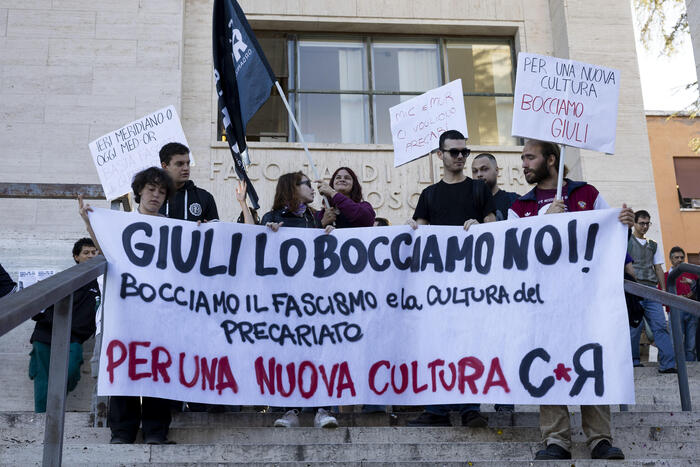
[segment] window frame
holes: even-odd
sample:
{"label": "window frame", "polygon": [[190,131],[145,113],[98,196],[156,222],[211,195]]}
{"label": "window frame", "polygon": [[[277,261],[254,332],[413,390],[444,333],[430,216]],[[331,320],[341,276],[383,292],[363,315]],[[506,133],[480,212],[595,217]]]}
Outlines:
{"label": "window frame", "polygon": [[[447,41],[451,40],[483,44],[489,43],[508,46],[510,50],[511,70],[512,93],[463,92],[463,97],[508,97],[514,100],[517,62],[516,37],[509,35],[483,36],[468,35],[464,36],[451,34],[444,35],[422,34],[411,35],[384,33],[361,33],[341,32],[337,33],[319,32],[307,32],[261,31],[260,34],[281,35],[286,42],[287,54],[287,87],[280,83],[294,112],[294,116],[299,122],[300,112],[298,94],[334,94],[359,95],[368,97],[368,117],[369,141],[363,143],[319,142],[323,144],[348,145],[378,145],[391,143],[376,143],[375,112],[374,113],[375,96],[418,96],[425,92],[403,91],[386,91],[374,89],[374,81],[373,77],[374,61],[372,46],[376,41],[384,41],[396,43],[403,41],[435,42],[437,48],[439,87],[450,82]],[[360,40],[364,45],[367,76],[367,90],[317,89],[299,89],[299,42],[304,39],[315,40]],[[279,141],[278,144],[301,142],[290,117],[288,116],[288,132],[286,141]],[[222,142],[217,124],[215,131],[217,143]],[[521,146],[523,142],[522,138],[513,137],[517,146]],[[504,146],[510,147],[513,145],[490,144],[481,146],[499,147]],[[218,101],[215,106],[218,116]]]}

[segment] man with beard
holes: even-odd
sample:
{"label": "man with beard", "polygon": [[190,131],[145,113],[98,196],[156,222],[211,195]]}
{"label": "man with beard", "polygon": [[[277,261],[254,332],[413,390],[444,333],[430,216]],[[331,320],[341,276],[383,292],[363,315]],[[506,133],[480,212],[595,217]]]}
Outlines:
{"label": "man with beard", "polygon": [[[603,209],[609,207],[596,188],[584,182],[574,181],[564,178],[562,193],[562,199],[556,199],[556,193],[560,155],[560,147],[554,143],[528,139],[521,155],[523,172],[527,182],[536,185],[534,189],[514,202],[509,211],[509,219],[546,214]],[[540,405],[540,427],[546,448],[537,452],[535,460],[571,459],[571,429],[568,409],[567,405]],[[610,406],[581,406],[582,427],[593,459],[624,459],[624,454],[619,448],[612,446]],[[619,217],[620,222],[629,226],[634,223],[634,213],[624,205]]]}
{"label": "man with beard", "polygon": [[513,202],[520,196],[514,192],[508,192],[500,189],[497,183],[497,179],[499,171],[496,158],[491,153],[481,153],[475,157],[472,163],[472,176],[474,180],[483,180],[490,189],[496,208],[496,216],[498,221],[505,220],[508,215],[508,211]]}
{"label": "man with beard", "polygon": [[[408,223],[415,229],[421,224],[462,226],[466,231],[473,224],[496,221],[495,208],[490,190],[482,180],[473,180],[465,175],[463,170],[470,151],[466,146],[466,138],[457,130],[448,130],[440,135],[437,157],[443,161],[444,176],[441,181],[424,189],[419,198],[413,217]],[[462,425],[474,428],[487,426],[488,421],[480,412],[480,404],[428,405],[420,416],[408,422],[408,426],[451,426],[449,411],[456,410],[460,412]]]}
{"label": "man with beard", "polygon": [[[480,180],[484,181],[491,191],[496,210],[495,212],[498,222],[507,219],[509,209],[513,203],[520,195],[514,192],[508,192],[500,189],[497,183],[499,168],[495,156],[489,153],[481,153],[476,156],[472,162],[472,175],[474,180]],[[514,410],[514,404],[494,404],[495,411],[512,417]]]}

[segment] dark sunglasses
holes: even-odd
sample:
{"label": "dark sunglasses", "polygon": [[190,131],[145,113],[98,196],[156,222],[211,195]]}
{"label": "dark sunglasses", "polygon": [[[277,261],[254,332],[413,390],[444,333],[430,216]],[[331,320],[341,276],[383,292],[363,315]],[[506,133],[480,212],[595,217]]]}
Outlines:
{"label": "dark sunglasses", "polygon": [[457,149],[453,148],[448,150],[446,149],[441,149],[441,151],[445,153],[449,153],[452,158],[457,158],[460,154],[465,158],[466,158],[470,155],[471,151],[469,148]]}
{"label": "dark sunglasses", "polygon": [[306,185],[310,188],[312,188],[312,186],[311,181],[307,179],[308,180],[298,182],[297,185]]}

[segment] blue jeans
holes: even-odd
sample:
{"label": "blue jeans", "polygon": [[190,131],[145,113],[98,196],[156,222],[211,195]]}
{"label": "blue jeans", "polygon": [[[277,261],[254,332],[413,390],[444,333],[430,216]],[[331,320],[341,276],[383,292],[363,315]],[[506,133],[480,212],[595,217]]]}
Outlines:
{"label": "blue jeans", "polygon": [[450,411],[458,411],[462,414],[471,411],[480,411],[480,404],[448,404],[446,405],[434,405],[425,407],[425,412],[441,416],[448,416]]}
{"label": "blue jeans", "polygon": [[[659,352],[659,370],[663,370],[675,367],[675,362],[673,349],[669,332],[661,303],[659,302],[647,299],[642,299],[640,303],[644,310],[644,315],[654,335],[654,340]],[[636,364],[640,363],[640,339],[643,326],[641,324],[635,328],[630,328],[633,363]]]}
{"label": "blue jeans", "polygon": [[[696,348],[696,336],[699,318],[691,314],[681,311],[681,329],[686,362],[687,361],[697,361]],[[674,310],[676,313],[678,310]]]}

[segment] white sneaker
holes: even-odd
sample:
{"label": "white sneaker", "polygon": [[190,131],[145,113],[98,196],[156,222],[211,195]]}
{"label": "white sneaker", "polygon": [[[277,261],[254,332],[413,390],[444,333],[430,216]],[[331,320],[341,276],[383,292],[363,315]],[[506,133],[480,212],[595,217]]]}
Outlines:
{"label": "white sneaker", "polygon": [[319,408],[315,416],[314,421],[314,426],[318,428],[338,428],[338,423],[336,418],[331,415],[323,408]]}
{"label": "white sneaker", "polygon": [[298,411],[294,409],[286,412],[283,417],[282,417],[274,421],[274,427],[279,427],[288,428],[299,427]]}

